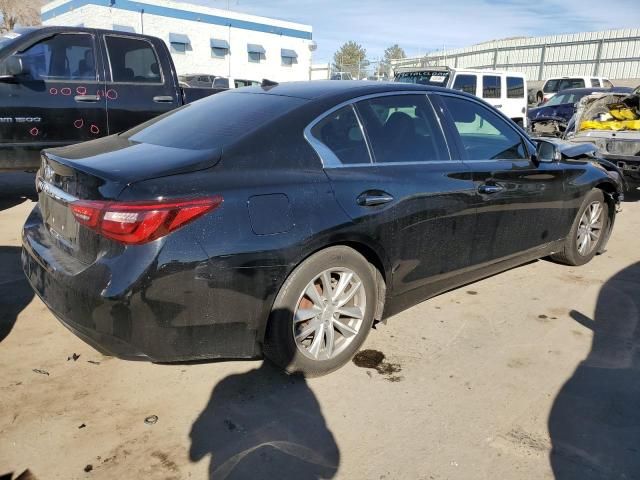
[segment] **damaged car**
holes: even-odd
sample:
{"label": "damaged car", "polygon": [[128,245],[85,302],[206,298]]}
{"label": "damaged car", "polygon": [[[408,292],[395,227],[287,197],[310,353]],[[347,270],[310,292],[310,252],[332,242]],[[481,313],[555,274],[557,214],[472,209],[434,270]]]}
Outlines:
{"label": "damaged car", "polygon": [[632,89],[627,87],[616,87],[612,89],[596,88],[575,88],[563,90],[555,95],[548,101],[542,105],[536,108],[530,108],[527,113],[529,121],[529,131],[535,136],[554,137],[562,138],[572,117],[574,116],[578,102],[587,95],[603,92],[617,92],[628,94],[632,92]]}
{"label": "damaged car", "polygon": [[583,97],[578,104],[574,116],[567,126],[564,138],[574,143],[591,143],[598,149],[599,156],[613,163],[620,169],[628,186],[632,188],[640,187],[640,86],[628,94],[616,92],[597,93]]}

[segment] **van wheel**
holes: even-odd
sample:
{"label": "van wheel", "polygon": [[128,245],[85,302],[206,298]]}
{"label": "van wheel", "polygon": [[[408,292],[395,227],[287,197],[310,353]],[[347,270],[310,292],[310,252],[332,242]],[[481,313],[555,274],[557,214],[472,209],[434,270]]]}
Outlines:
{"label": "van wheel", "polygon": [[264,343],[265,356],[289,373],[300,373],[310,377],[328,374],[347,363],[364,342],[372,326],[377,299],[376,270],[362,255],[347,246],[336,246],[317,252],[298,266],[287,279],[278,294],[271,312]]}
{"label": "van wheel", "polygon": [[592,189],[586,196],[580,208],[569,233],[565,240],[563,251],[550,255],[552,259],[558,262],[573,266],[583,265],[589,262],[599,250],[606,237],[609,223],[608,206],[600,189]]}

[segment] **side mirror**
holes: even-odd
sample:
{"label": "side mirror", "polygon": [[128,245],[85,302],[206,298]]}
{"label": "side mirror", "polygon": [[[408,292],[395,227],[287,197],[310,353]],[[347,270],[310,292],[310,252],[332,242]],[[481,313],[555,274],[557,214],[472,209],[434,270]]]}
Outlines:
{"label": "side mirror", "polygon": [[560,161],[562,156],[561,152],[554,143],[545,140],[541,140],[537,139],[536,154],[535,154],[537,162],[544,162],[548,163]]}
{"label": "side mirror", "polygon": [[29,73],[29,68],[24,62],[21,56],[17,55],[12,55],[5,59],[5,60],[0,66],[0,78],[5,78],[5,79],[18,77]]}

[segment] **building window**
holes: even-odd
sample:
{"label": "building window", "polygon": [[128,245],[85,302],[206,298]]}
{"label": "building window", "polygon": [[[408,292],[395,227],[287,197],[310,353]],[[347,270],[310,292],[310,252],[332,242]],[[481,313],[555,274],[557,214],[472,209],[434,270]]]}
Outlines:
{"label": "building window", "polygon": [[187,35],[175,33],[170,33],[169,36],[170,44],[172,53],[185,54],[187,50],[191,50],[191,47],[189,38]]}
{"label": "building window", "polygon": [[265,60],[266,58],[265,54],[266,52],[263,46],[258,44],[247,44],[248,57],[248,61],[252,63],[259,63]]}
{"label": "building window", "polygon": [[229,52],[229,45],[226,40],[218,39],[210,39],[211,55],[214,58],[224,58]]}
{"label": "building window", "polygon": [[285,66],[290,67],[297,63],[297,54],[295,50],[287,49],[281,49],[281,62],[282,66]]}

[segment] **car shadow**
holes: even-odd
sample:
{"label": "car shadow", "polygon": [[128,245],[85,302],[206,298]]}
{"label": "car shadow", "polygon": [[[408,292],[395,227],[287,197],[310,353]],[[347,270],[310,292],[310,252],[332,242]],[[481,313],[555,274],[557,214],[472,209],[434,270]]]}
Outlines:
{"label": "car shadow", "polygon": [[35,174],[23,172],[12,172],[8,173],[0,173],[0,211],[6,210],[27,200],[37,201],[37,194],[35,188]]}
{"label": "car shadow", "polygon": [[571,316],[575,321],[593,331],[592,347],[589,354],[562,388],[555,399],[549,418],[548,426],[552,444],[550,460],[556,480],[621,479],[640,478],[640,389],[640,261],[626,268],[611,278],[602,286],[598,298],[595,314],[593,319],[577,311],[572,311]]}
{"label": "car shadow", "polygon": [[631,189],[628,189],[628,190],[624,192],[624,202],[635,202],[640,201],[640,188],[635,188]]}
{"label": "car shadow", "polygon": [[246,373],[230,375],[221,381],[214,387],[209,403],[193,424],[190,434],[191,443],[189,455],[191,461],[197,462],[210,454],[209,479],[285,479],[308,480],[333,478],[339,466],[340,454],[337,444],[323,417],[320,406],[305,378],[300,375],[288,375],[266,360],[259,367]]}
{"label": "car shadow", "polygon": [[5,246],[0,246],[0,264],[2,267],[0,270],[0,343],[10,334],[19,314],[31,301],[34,295],[33,291],[26,278],[22,270],[21,261],[21,247]]}

